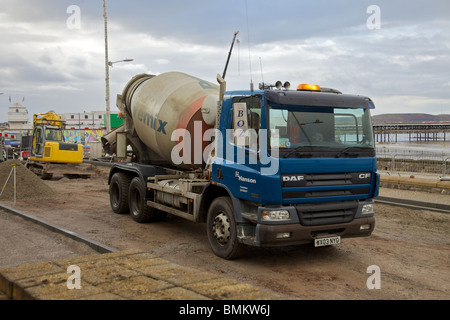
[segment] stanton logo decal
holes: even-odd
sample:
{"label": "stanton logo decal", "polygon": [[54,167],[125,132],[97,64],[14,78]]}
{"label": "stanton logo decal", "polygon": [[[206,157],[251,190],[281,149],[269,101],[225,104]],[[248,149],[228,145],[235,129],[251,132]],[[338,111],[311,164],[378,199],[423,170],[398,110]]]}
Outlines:
{"label": "stanton logo decal", "polygon": [[240,176],[239,172],[237,170],[235,173],[235,177],[238,178],[239,181],[255,184],[256,184],[256,179],[253,179]]}
{"label": "stanton logo decal", "polygon": [[295,175],[291,176],[283,176],[283,182],[292,182],[301,181],[305,180],[305,177],[300,175]]}

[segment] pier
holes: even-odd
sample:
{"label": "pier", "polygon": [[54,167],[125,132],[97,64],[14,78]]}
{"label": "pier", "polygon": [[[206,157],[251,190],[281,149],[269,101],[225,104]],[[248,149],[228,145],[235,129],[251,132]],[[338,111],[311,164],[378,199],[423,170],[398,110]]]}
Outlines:
{"label": "pier", "polygon": [[415,124],[395,123],[390,124],[386,123],[387,124],[377,124],[373,125],[376,142],[397,143],[399,135],[407,136],[409,141],[412,142],[446,141],[450,136],[450,123],[419,123]]}

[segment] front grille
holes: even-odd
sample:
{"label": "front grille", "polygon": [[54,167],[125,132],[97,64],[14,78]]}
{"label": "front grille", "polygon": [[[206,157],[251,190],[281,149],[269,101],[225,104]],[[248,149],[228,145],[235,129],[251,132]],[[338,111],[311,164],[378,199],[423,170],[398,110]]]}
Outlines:
{"label": "front grille", "polygon": [[351,222],[356,214],[358,206],[358,201],[341,201],[339,202],[316,203],[304,204],[299,204],[295,205],[300,221],[303,226],[313,226],[333,224],[346,223]]}
{"label": "front grille", "polygon": [[302,198],[323,197],[345,196],[354,195],[367,194],[370,192],[370,188],[359,188],[355,189],[333,190],[306,191],[290,192],[283,192],[283,197],[286,199]]}
{"label": "front grille", "polygon": [[283,191],[283,198],[286,199],[305,198],[326,197],[334,197],[343,196],[362,195],[370,193],[371,173],[361,172],[355,172],[351,173],[336,173],[314,174],[285,174],[281,176]]}

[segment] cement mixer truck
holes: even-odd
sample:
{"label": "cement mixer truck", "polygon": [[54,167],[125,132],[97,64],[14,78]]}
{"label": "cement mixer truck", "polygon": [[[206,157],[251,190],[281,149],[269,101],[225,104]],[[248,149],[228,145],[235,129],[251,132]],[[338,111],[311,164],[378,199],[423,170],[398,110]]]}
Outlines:
{"label": "cement mixer truck", "polygon": [[213,253],[224,259],[233,259],[242,255],[248,246],[281,246],[310,243],[317,247],[339,244],[343,238],[369,236],[374,229],[374,198],[378,195],[379,177],[376,167],[376,158],[370,111],[375,107],[371,99],[363,96],[343,94],[337,90],[313,85],[303,84],[292,90],[289,83],[261,84],[259,90],[250,90],[226,92],[226,82],[218,75],[218,85],[183,73],[171,72],[155,76],[144,74],[135,76],[125,87],[122,94],[117,96],[117,105],[124,120],[124,126],[105,135],[102,140],[105,150],[123,159],[111,168],[108,180],[111,209],[118,214],[131,213],[132,218],[139,223],[163,220],[168,213],[200,224],[206,222],[206,233]]}

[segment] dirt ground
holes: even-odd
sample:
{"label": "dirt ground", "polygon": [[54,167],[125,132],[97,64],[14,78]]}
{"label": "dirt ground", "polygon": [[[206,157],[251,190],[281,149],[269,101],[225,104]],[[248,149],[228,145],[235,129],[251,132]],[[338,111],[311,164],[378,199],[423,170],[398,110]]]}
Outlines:
{"label": "dirt ground", "polygon": [[[15,208],[120,250],[139,250],[149,252],[173,262],[207,271],[284,294],[296,299],[450,299],[450,238],[449,234],[450,216],[446,214],[376,204],[376,226],[373,235],[367,238],[343,239],[341,244],[331,247],[315,248],[310,245],[293,246],[281,248],[251,248],[245,257],[232,261],[226,261],[215,256],[209,248],[204,224],[197,224],[169,215],[165,221],[155,223],[139,224],[133,221],[129,215],[118,215],[113,213],[110,208],[106,174],[109,169],[101,168],[96,176],[88,180],[59,178],[44,182],[55,192],[55,197],[45,200],[20,200]],[[369,289],[367,283],[374,284],[373,278],[376,274],[371,266],[379,267],[379,289]]]}

